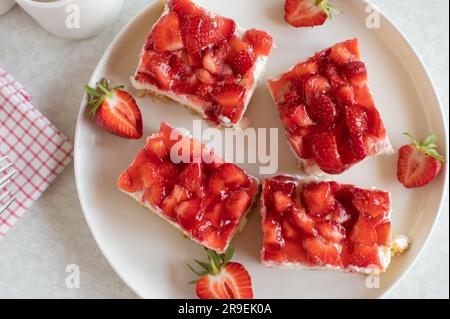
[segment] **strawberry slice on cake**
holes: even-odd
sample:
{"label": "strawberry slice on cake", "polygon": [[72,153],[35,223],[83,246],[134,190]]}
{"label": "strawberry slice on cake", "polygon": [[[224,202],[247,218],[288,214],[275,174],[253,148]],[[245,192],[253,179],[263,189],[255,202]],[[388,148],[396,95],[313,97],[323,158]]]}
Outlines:
{"label": "strawberry slice on cake", "polygon": [[262,253],[262,261],[265,266],[292,269],[330,269],[341,270],[353,273],[374,274],[385,272],[391,261],[391,249],[393,245],[391,215],[391,197],[389,193],[373,189],[364,189],[356,186],[312,179],[302,180],[289,176],[279,176],[274,178],[264,180],[261,201],[262,226],[264,235],[264,243]]}
{"label": "strawberry slice on cake", "polygon": [[[245,173],[242,169],[235,165],[224,161],[208,150],[202,145],[188,136],[182,134],[172,128],[167,123],[162,123],[159,131],[148,138],[145,147],[140,150],[132,164],[120,175],[118,182],[119,189],[136,200],[148,209],[154,212],[174,226],[189,238],[207,248],[220,253],[225,252],[234,236],[245,226],[247,213],[251,210],[259,191],[259,183],[257,179]],[[187,150],[187,154],[173,157],[180,149]]]}
{"label": "strawberry slice on cake", "polygon": [[161,17],[151,29],[140,54],[139,64],[135,74],[130,80],[137,90],[144,90],[153,94],[167,97],[193,110],[214,125],[230,127],[238,125],[244,114],[273,47],[272,37],[266,32],[254,29],[246,30],[242,29],[233,20],[211,13],[188,0],[167,0],[164,12]]}
{"label": "strawberry slice on cake", "polygon": [[368,77],[366,66],[362,61],[357,38],[337,44],[332,47],[319,52],[312,57],[298,64],[288,71],[267,83],[272,96],[277,106],[280,118],[285,128],[288,141],[295,155],[307,173],[312,175],[331,174],[341,174],[352,166],[368,158],[382,154],[393,154],[393,150],[380,115],[373,100],[372,95],[367,83]]}

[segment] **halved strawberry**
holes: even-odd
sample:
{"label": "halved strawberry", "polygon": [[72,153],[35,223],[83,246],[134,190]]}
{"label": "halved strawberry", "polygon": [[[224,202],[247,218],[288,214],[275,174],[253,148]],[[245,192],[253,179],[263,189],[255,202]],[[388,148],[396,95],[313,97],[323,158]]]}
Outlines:
{"label": "halved strawberry", "polygon": [[302,136],[295,134],[291,134],[287,137],[292,147],[298,156],[303,159],[308,159],[312,157],[311,144],[307,141],[309,141],[309,137],[307,136]]}
{"label": "halved strawberry", "polygon": [[273,46],[273,39],[267,32],[254,29],[249,29],[246,33],[243,40],[249,42],[252,46],[256,54],[262,56],[269,56],[272,50]]}
{"label": "halved strawberry", "polygon": [[324,216],[330,213],[334,209],[336,201],[331,190],[330,184],[326,182],[320,182],[322,183],[310,184],[306,185],[303,189],[301,194],[303,202],[306,207],[309,214],[316,216]]}
{"label": "halved strawberry", "polygon": [[246,90],[242,86],[235,84],[226,84],[228,85],[221,86],[214,90],[212,96],[215,101],[221,106],[221,113],[228,118],[233,122],[236,122],[239,118],[243,109],[245,98]]}
{"label": "halved strawberry", "polygon": [[275,208],[279,213],[283,213],[285,211],[290,207],[294,206],[295,204],[293,200],[287,195],[283,192],[282,191],[278,191],[273,193],[273,199]]}
{"label": "halved strawberry", "polygon": [[333,133],[329,132],[314,134],[311,139],[312,151],[315,160],[322,170],[330,174],[338,174],[345,170],[345,166],[342,162],[341,156],[339,152],[336,138]]}
{"label": "halved strawberry", "polygon": [[297,228],[295,224],[294,225],[291,218],[289,215],[285,215],[285,216],[282,221],[282,230],[283,238],[287,239],[288,240],[296,240],[300,237],[300,233]]}
{"label": "halved strawberry", "polygon": [[382,269],[382,266],[380,260],[378,247],[375,245],[370,245],[356,244],[350,257],[350,264],[354,266],[361,267],[365,268],[369,266]]}
{"label": "halved strawberry", "polygon": [[304,105],[299,105],[292,109],[291,112],[290,120],[291,120],[300,127],[307,127],[315,124],[308,114]]}
{"label": "halved strawberry", "polygon": [[333,127],[336,121],[338,113],[337,112],[336,106],[329,96],[325,95],[321,95],[308,107],[309,113],[314,121],[320,124],[325,127],[329,128]]}
{"label": "halved strawberry", "polygon": [[206,220],[210,222],[212,226],[216,228],[217,230],[221,225],[221,224],[224,219],[224,203],[221,201],[217,201],[212,197],[210,197],[205,199],[206,204],[201,204],[205,206],[205,212],[203,216],[202,220]]}
{"label": "halved strawberry", "polygon": [[[210,85],[214,84],[215,80],[212,74],[205,69],[203,68],[202,68],[195,70],[197,79],[204,84]],[[211,93],[212,91],[212,86],[211,88]],[[197,89],[198,91],[198,86]]]}
{"label": "halved strawberry", "polygon": [[161,18],[154,28],[152,32],[153,47],[155,51],[161,52],[170,51],[176,51],[184,48],[183,42],[181,37],[180,26],[180,22],[177,13],[169,13]]}
{"label": "halved strawberry", "polygon": [[347,79],[352,85],[357,86],[361,86],[366,84],[368,79],[368,75],[366,67],[363,61],[354,61],[350,62],[344,66],[344,70],[343,71]]}
{"label": "halved strawberry", "polygon": [[189,163],[180,175],[179,178],[180,184],[190,191],[197,194],[197,196],[201,196],[203,193],[203,183],[202,179],[203,175],[202,163],[198,162],[194,163]]}
{"label": "halved strawberry", "polygon": [[213,92],[214,89],[212,85],[210,84],[201,83],[197,88],[196,93],[197,96],[201,99],[205,101],[211,101]]}
{"label": "halved strawberry", "polygon": [[143,202],[149,201],[150,204],[156,206],[160,206],[163,200],[167,195],[168,190],[167,185],[163,182],[158,182],[145,190],[143,197]]}
{"label": "halved strawberry", "polygon": [[203,57],[202,64],[204,68],[213,74],[221,74],[223,70],[224,66],[224,62],[226,59],[230,51],[230,48],[226,40],[220,43],[220,44],[213,48],[207,49]]}
{"label": "halved strawberry", "polygon": [[264,223],[263,222],[264,243],[275,248],[280,248],[284,246],[285,242],[282,235],[282,227],[278,221],[271,219],[266,219]]}
{"label": "halved strawberry", "polygon": [[142,181],[138,170],[134,169],[128,169],[127,171],[123,172],[120,176],[118,180],[118,187],[125,192],[134,193],[142,190],[144,186]]}
{"label": "halved strawberry", "polygon": [[161,182],[165,179],[158,172],[158,168],[157,164],[150,161],[147,162],[142,164],[139,168],[141,178],[144,184],[144,188],[148,188],[156,184]]}
{"label": "halved strawberry", "polygon": [[437,151],[437,145],[435,144],[437,140],[437,135],[432,135],[422,141],[416,141],[412,135],[408,133],[404,133],[412,140],[412,144],[404,146],[399,150],[398,163],[398,173],[397,171],[398,180],[407,188],[416,188],[424,186],[430,183],[438,176],[442,169],[442,163],[445,162],[445,158]]}
{"label": "halved strawberry", "polygon": [[139,71],[141,73],[146,73],[150,75],[157,81],[158,87],[164,90],[169,90],[172,84],[173,76],[171,72],[170,61],[170,56],[165,53],[159,53],[152,51],[146,51],[143,56],[141,65]]}
{"label": "halved strawberry", "polygon": [[217,44],[221,39],[221,35],[220,35],[216,26],[214,20],[206,15],[190,15],[183,18],[181,22],[181,32],[183,41],[187,51],[192,53],[200,51],[204,49],[208,46]]}
{"label": "halved strawberry", "polygon": [[333,87],[341,86],[346,84],[345,78],[343,77],[339,67],[333,63],[328,63],[328,60],[323,60],[327,63],[324,69],[325,74],[329,81]]}
{"label": "halved strawberry", "polygon": [[219,168],[211,177],[209,186],[211,193],[217,196],[223,195],[230,190],[236,189],[240,187],[248,185],[249,179],[243,170],[233,164],[229,163],[223,163]]}
{"label": "halved strawberry", "polygon": [[183,17],[184,16],[198,14],[203,14],[204,12],[201,8],[197,6],[190,0],[171,0],[170,3],[170,9],[178,14]]}
{"label": "halved strawberry", "polygon": [[331,50],[329,57],[330,60],[335,63],[339,66],[342,66],[354,61],[358,61],[358,56],[347,47],[351,44],[348,42],[343,42],[345,43],[338,44],[332,47]]}
{"label": "halved strawberry", "polygon": [[187,63],[190,67],[197,68],[202,67],[202,62],[203,56],[201,51],[197,52],[189,52],[185,51],[186,53],[186,57]]}
{"label": "halved strawberry", "polygon": [[334,244],[328,242],[319,236],[316,237],[308,238],[303,242],[303,246],[307,252],[314,263],[322,265],[332,265],[336,263],[339,257],[339,253],[337,249]]}
{"label": "halved strawberry", "polygon": [[352,217],[338,201],[337,201],[334,208],[333,207],[333,211],[331,214],[331,220],[336,223],[341,225],[346,223],[350,221]]}
{"label": "halved strawberry", "polygon": [[164,158],[169,155],[169,152],[163,140],[159,136],[157,137],[150,137],[147,139],[147,143],[145,148],[153,154],[158,158],[160,159]]}
{"label": "halved strawberry", "polygon": [[353,88],[349,85],[341,85],[334,94],[334,99],[337,105],[341,107],[348,106],[352,106],[355,102],[355,93]]}
{"label": "halved strawberry", "polygon": [[346,231],[344,227],[340,225],[336,224],[332,222],[322,222],[317,225],[317,228],[320,235],[321,236],[325,239],[332,242],[338,243],[342,241],[345,237],[346,235]]}
{"label": "halved strawberry", "polygon": [[183,187],[179,185],[175,185],[170,195],[164,199],[164,200],[162,204],[162,210],[170,217],[177,217],[173,213],[174,208],[181,202],[189,199],[191,195],[190,194],[188,190]]}
{"label": "halved strawberry", "polygon": [[351,136],[361,136],[367,133],[368,129],[368,119],[367,114],[364,108],[358,105],[352,105],[350,106],[348,105],[344,107],[344,117],[346,125],[349,131]]}
{"label": "halved strawberry", "polygon": [[229,45],[231,46],[231,50],[229,55],[227,61],[235,73],[244,76],[253,66],[256,60],[256,56],[252,45],[242,40],[237,37],[232,37],[229,41]]}
{"label": "halved strawberry", "polygon": [[86,85],[85,89],[88,96],[88,106],[91,108],[90,113],[98,126],[115,135],[130,139],[139,139],[143,137],[142,116],[134,98],[127,92],[123,90],[121,86],[115,87],[110,89],[110,82],[105,80],[98,82],[95,89]]}
{"label": "halved strawberry", "polygon": [[231,38],[234,34],[236,29],[236,23],[231,19],[218,16],[214,18],[214,20],[217,26],[218,32],[223,38],[227,39]]}
{"label": "halved strawberry", "polygon": [[225,207],[227,214],[231,219],[236,220],[240,219],[243,215],[248,209],[250,204],[250,198],[246,191],[240,190],[242,191],[236,191],[231,193],[227,199],[225,203]]}
{"label": "halved strawberry", "polygon": [[305,82],[304,87],[305,102],[309,105],[316,99],[322,95],[326,95],[330,90],[331,86],[328,80],[324,77],[319,75],[316,75],[311,77]]}
{"label": "halved strawberry", "polygon": [[240,263],[230,262],[233,256],[234,250],[231,246],[222,256],[211,250],[208,250],[208,255],[209,263],[206,263],[195,260],[195,261],[202,269],[201,271],[197,271],[188,265],[193,272],[201,278],[193,283],[196,283],[196,290],[197,294],[200,299],[253,299],[253,293],[251,279],[249,273]]}
{"label": "halved strawberry", "polygon": [[317,235],[317,230],[316,228],[317,224],[315,220],[306,214],[305,210],[297,208],[293,208],[291,211],[291,217],[295,224],[307,234],[316,235]]}
{"label": "halved strawberry", "polygon": [[328,0],[286,0],[285,5],[285,19],[287,22],[295,27],[311,27],[321,25],[323,25],[327,19],[331,18],[333,14],[341,12],[337,8],[328,3]]}
{"label": "halved strawberry", "polygon": [[392,224],[391,222],[387,222],[385,223],[380,225],[376,228],[377,236],[377,244],[385,246],[386,245],[390,245],[392,241]]}
{"label": "halved strawberry", "polygon": [[190,200],[184,201],[178,204],[174,209],[175,215],[176,213],[178,223],[186,230],[191,230],[195,223],[197,219],[197,215],[199,214],[201,205],[201,200],[199,199]]}
{"label": "halved strawberry", "polygon": [[365,217],[361,216],[358,221],[353,228],[351,236],[352,241],[359,244],[370,245],[377,243],[377,233],[374,227],[369,219]]}
{"label": "halved strawberry", "polygon": [[352,202],[356,209],[363,215],[372,219],[384,218],[388,213],[390,209],[390,202],[391,202],[389,193],[381,191],[376,191],[360,189],[355,189],[353,192],[353,198]]}

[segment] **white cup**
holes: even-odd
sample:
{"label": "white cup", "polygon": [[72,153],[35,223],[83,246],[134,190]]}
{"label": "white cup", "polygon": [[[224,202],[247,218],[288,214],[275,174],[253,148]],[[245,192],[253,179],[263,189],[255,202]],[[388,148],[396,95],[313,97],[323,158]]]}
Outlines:
{"label": "white cup", "polygon": [[123,6],[124,0],[16,0],[17,4],[19,5],[41,25],[44,29],[53,34],[63,38],[78,39],[89,38],[99,33],[115,20],[121,11]]}
{"label": "white cup", "polygon": [[4,14],[5,13],[11,9],[15,4],[15,0],[0,0],[0,15]]}

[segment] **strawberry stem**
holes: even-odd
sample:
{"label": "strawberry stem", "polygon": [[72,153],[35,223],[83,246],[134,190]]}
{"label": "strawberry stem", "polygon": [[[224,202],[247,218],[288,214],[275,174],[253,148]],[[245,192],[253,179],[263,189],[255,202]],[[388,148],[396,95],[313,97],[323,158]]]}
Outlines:
{"label": "strawberry stem", "polygon": [[[201,277],[205,275],[211,275],[215,276],[219,275],[222,270],[231,260],[234,254],[234,248],[230,245],[226,252],[223,254],[219,254],[213,250],[207,249],[207,252],[209,263],[204,262],[194,259],[194,262],[204,270],[200,271],[195,270],[192,266],[188,264],[187,267],[194,273],[198,276]],[[193,283],[197,283],[194,280]]]}
{"label": "strawberry stem", "polygon": [[100,83],[98,83],[97,86],[107,97],[111,97],[111,92],[107,89]]}
{"label": "strawberry stem", "polygon": [[445,158],[437,151],[438,146],[435,144],[438,138],[437,135],[433,134],[429,136],[424,140],[419,141],[415,139],[413,135],[408,132],[403,133],[403,134],[411,139],[411,142],[413,146],[417,149],[417,151],[421,152],[426,155],[431,157],[442,162],[445,162]]}

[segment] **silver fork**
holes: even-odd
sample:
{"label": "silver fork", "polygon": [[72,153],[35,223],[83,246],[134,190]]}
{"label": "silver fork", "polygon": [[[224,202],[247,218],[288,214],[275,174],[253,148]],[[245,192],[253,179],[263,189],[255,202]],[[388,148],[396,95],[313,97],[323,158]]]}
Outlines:
{"label": "silver fork", "polygon": [[[6,175],[2,176],[4,172],[5,172],[13,166],[13,164],[6,161],[8,157],[0,157],[0,214],[6,211],[16,199],[16,196],[12,194],[11,190],[6,189],[6,187],[13,177],[17,174],[17,170],[10,170]],[[6,162],[6,165],[1,163]]]}

